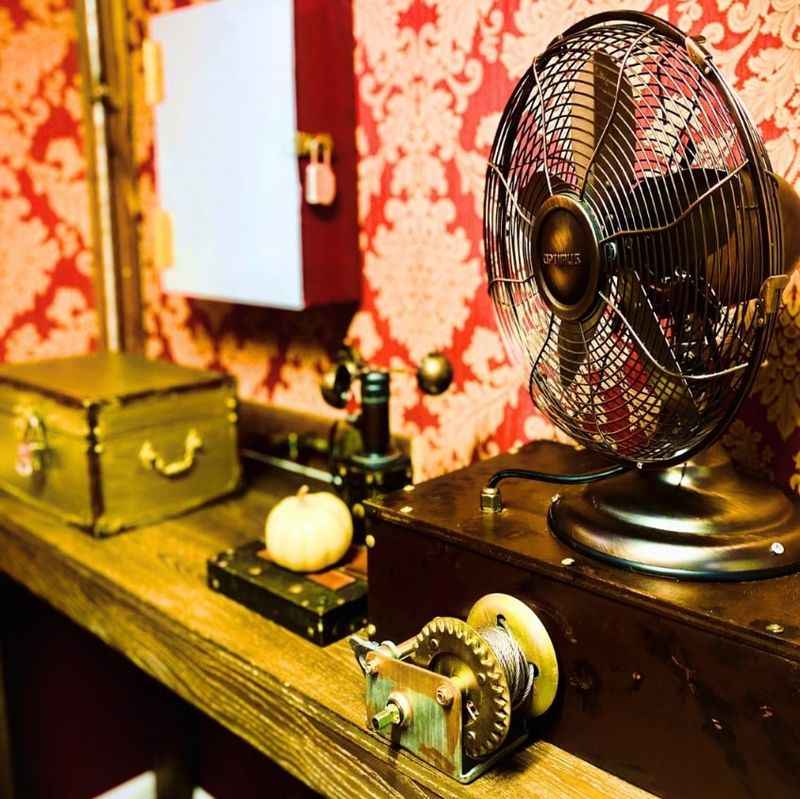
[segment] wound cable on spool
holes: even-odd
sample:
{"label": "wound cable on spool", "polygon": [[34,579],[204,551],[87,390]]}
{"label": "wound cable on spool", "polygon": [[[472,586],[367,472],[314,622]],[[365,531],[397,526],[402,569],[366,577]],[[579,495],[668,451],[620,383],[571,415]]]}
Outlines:
{"label": "wound cable on spool", "polygon": [[493,651],[507,678],[512,712],[525,704],[530,699],[537,670],[535,665],[528,662],[523,652],[502,619],[498,619],[499,624],[478,630],[479,635]]}

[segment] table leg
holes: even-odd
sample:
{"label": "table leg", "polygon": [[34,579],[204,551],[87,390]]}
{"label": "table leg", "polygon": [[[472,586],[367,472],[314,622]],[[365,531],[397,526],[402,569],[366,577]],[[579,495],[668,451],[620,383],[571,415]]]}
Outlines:
{"label": "table leg", "polygon": [[172,697],[173,701],[163,708],[165,717],[162,721],[162,741],[160,750],[156,755],[155,771],[156,775],[156,799],[191,799],[196,784],[197,730],[199,715],[193,708],[176,697]]}

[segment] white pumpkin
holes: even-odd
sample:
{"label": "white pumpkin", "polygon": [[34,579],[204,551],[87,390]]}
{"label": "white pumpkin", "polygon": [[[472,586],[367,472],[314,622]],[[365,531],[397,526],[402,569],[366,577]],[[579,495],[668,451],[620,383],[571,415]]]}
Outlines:
{"label": "white pumpkin", "polygon": [[296,495],[286,497],[273,507],[266,518],[265,533],[267,549],[272,560],[280,566],[296,572],[316,572],[334,564],[346,553],[352,543],[353,529],[352,518],[348,507],[340,498],[329,492],[309,493],[308,486],[302,486]]}

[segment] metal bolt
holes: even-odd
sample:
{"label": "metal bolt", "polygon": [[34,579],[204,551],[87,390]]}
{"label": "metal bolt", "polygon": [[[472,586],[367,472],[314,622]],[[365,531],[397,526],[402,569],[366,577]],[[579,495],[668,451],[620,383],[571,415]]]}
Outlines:
{"label": "metal bolt", "polygon": [[442,684],[436,688],[435,696],[437,703],[446,708],[451,706],[454,700],[454,695],[450,686],[446,684]]}
{"label": "metal bolt", "polygon": [[770,547],[770,551],[772,555],[781,555],[785,553],[785,548],[783,544],[779,542],[773,542]]}
{"label": "metal bolt", "polygon": [[366,627],[366,634],[370,639],[375,636],[377,631],[375,625],[369,622]]}
{"label": "metal bolt", "polygon": [[374,547],[376,542],[375,538],[372,534],[368,534],[365,538],[365,542],[366,546],[370,549]]}
{"label": "metal bolt", "polygon": [[354,504],[352,508],[352,513],[355,518],[359,519],[363,519],[365,516],[365,509],[363,505],[359,502]]}
{"label": "metal bolt", "polygon": [[566,566],[572,566],[575,562],[574,558],[568,557],[566,557],[561,560],[561,565]]}
{"label": "metal bolt", "polygon": [[766,631],[776,635],[781,634],[785,631],[785,627],[780,624],[776,623],[771,623],[766,626]]}
{"label": "metal bolt", "polygon": [[388,701],[385,708],[374,715],[371,722],[374,730],[379,732],[389,727],[401,725],[403,721],[403,715],[399,706],[392,701]]}

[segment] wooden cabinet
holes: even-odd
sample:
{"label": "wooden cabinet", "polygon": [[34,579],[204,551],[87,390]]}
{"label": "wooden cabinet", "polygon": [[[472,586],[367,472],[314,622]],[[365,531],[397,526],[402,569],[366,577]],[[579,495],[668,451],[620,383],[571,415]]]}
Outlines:
{"label": "wooden cabinet", "polygon": [[[157,186],[162,210],[156,227],[166,292],[288,309],[359,299],[360,281],[356,202],[356,168],[352,12],[349,0],[221,0],[154,16],[150,22],[150,37],[160,52],[163,91],[156,107],[156,156]],[[297,150],[297,131],[330,134],[338,193],[332,206],[311,205],[303,198],[303,181],[309,158]]]}

